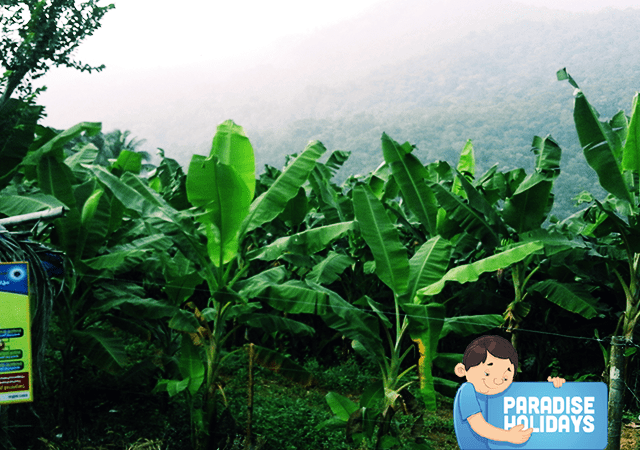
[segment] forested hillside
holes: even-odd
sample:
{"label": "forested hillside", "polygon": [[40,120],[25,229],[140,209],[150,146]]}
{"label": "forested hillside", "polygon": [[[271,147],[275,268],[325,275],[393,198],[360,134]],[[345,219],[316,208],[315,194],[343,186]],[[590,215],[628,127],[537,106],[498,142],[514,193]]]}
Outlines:
{"label": "forested hillside", "polygon": [[[598,184],[580,159],[571,115],[572,89],[554,78],[556,71],[566,66],[603,116],[610,117],[619,109],[630,110],[629,100],[639,88],[640,62],[634,55],[639,36],[640,10],[605,9],[594,13],[572,13],[528,6],[506,0],[475,2],[460,0],[436,8],[427,2],[404,0],[381,3],[359,17],[301,36],[293,36],[241,69],[204,62],[198,66],[133,74],[126,79],[109,79],[109,69],[100,74],[102,89],[74,87],[73,92],[51,90],[44,95],[63,95],[57,103],[45,101],[53,128],[63,128],[82,120],[102,121],[106,132],[117,127],[147,141],[146,150],[153,154],[158,146],[184,165],[194,153],[207,154],[214,125],[230,118],[244,127],[255,146],[258,172],[266,163],[280,168],[286,155],[303,148],[310,139],[318,139],[330,149],[350,150],[353,154],[337,176],[340,180],[355,172],[366,173],[381,163],[380,138],[383,131],[398,141],[411,140],[423,161],[443,160],[454,161],[467,139],[473,139],[480,173],[498,162],[502,166],[531,168],[530,145],[534,136],[553,135],[563,150],[558,188],[566,192],[555,204],[554,213],[562,218],[575,209],[571,200],[578,192]],[[77,119],[54,120],[64,108]]]}
{"label": "forested hillside", "polygon": [[310,86],[290,105],[298,119],[279,129],[270,128],[254,131],[253,136],[258,154],[265,163],[280,165],[283,155],[303,146],[310,139],[319,139],[329,147],[352,151],[352,156],[342,169],[343,174],[364,173],[376,167],[381,161],[379,138],[383,131],[399,140],[409,140],[418,146],[417,154],[425,161],[442,160],[455,161],[467,138],[473,140],[481,172],[498,162],[501,167],[530,167],[532,160],[529,151],[533,137],[551,134],[563,149],[560,177],[556,188],[565,192],[553,211],[562,218],[574,210],[571,199],[584,189],[593,189],[597,182],[583,161],[572,120],[572,93],[567,84],[556,82],[555,71],[566,66],[574,73],[594,105],[604,117],[610,117],[620,109],[630,111],[629,99],[639,87],[640,61],[632,57],[634,44],[640,37],[640,10],[607,10],[595,15],[576,15],[568,18],[510,23],[492,31],[471,34],[460,40],[432,49],[423,55],[392,66],[385,66],[365,77],[339,87]]}

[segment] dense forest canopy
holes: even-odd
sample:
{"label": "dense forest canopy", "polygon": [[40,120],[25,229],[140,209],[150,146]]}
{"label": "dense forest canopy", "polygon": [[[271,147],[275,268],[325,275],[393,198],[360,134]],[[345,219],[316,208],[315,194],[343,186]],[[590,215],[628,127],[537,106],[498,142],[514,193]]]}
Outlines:
{"label": "dense forest canopy", "polygon": [[490,32],[473,32],[458,41],[446,44],[403,63],[383,67],[366,77],[340,87],[308,87],[295,103],[296,120],[278,129],[259,129],[255,135],[257,155],[272,164],[289,149],[298,147],[309,138],[322,139],[328,147],[352,151],[352,157],[343,172],[372,170],[377,165],[378,137],[383,130],[399,139],[411,139],[425,161],[441,160],[454,161],[468,138],[473,140],[480,170],[486,170],[497,162],[502,168],[531,167],[530,149],[533,136],[551,134],[564,149],[557,188],[566,193],[553,210],[561,218],[576,210],[571,199],[583,190],[592,188],[598,184],[582,160],[571,116],[571,89],[555,80],[555,71],[566,66],[575,74],[587,94],[592,94],[592,103],[604,117],[611,117],[619,110],[630,111],[630,99],[638,88],[640,61],[632,57],[634,43],[640,37],[637,25],[640,11],[607,10],[598,14],[544,21],[523,21],[504,25]]}

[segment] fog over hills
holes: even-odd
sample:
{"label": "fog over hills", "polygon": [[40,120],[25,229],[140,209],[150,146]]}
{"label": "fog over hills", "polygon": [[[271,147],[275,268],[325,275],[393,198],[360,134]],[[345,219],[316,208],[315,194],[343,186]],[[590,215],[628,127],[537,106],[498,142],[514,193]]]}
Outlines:
{"label": "fog over hills", "polygon": [[[310,139],[319,139],[329,148],[353,151],[350,159],[341,172],[344,176],[355,172],[366,173],[382,161],[379,140],[383,131],[398,141],[418,144],[417,155],[425,164],[439,158],[456,164],[458,153],[467,139],[473,139],[481,172],[496,163],[505,168],[524,167],[529,171],[534,160],[529,150],[533,136],[552,134],[564,150],[559,186],[568,186],[571,195],[592,187],[594,181],[577,146],[572,119],[572,88],[554,78],[557,70],[566,66],[602,115],[610,117],[619,109],[629,110],[633,94],[640,89],[640,64],[635,46],[640,40],[640,9],[607,9],[594,13],[573,13],[529,6],[506,0],[481,1],[461,0],[446,2],[446,7],[418,0],[399,0],[379,4],[360,16],[308,35],[283,40],[268,53],[242,67],[213,67],[205,65],[131,75],[128,79],[109,79],[108,70],[99,74],[108,90],[88,93],[81,85],[76,88],[92,101],[49,108],[52,118],[64,116],[64,108],[86,113],[82,120],[103,121],[105,132],[113,128],[130,129],[133,135],[147,140],[148,152],[160,147],[186,166],[193,153],[207,154],[217,124],[229,118],[242,125],[254,145],[258,173],[264,164],[282,166],[285,154],[301,151]],[[563,211],[571,207],[567,192],[563,193]]]}

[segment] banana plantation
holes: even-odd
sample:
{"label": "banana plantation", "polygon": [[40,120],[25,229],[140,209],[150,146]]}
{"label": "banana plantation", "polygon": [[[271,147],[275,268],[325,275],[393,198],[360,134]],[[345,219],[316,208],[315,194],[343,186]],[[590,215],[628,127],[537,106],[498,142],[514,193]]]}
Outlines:
{"label": "banana plantation", "polygon": [[[219,124],[208,156],[194,155],[186,169],[160,152],[161,162],[153,167],[133,145],[108,153],[99,123],[81,123],[64,131],[39,126],[41,108],[14,99],[0,110],[0,214],[5,218],[0,241],[1,261],[29,261],[29,269],[35,393],[33,403],[0,406],[0,448],[91,449],[405,449],[456,448],[452,421],[434,419],[448,409],[460,383],[453,370],[467,344],[481,334],[499,334],[510,340],[520,355],[518,381],[541,381],[558,374],[570,381],[606,381],[609,391],[609,450],[620,449],[623,418],[639,411],[636,325],[640,314],[640,182],[640,107],[637,94],[630,111],[601,119],[569,74],[560,70],[558,79],[574,88],[574,122],[583,153],[607,197],[595,198],[588,185],[576,200],[584,209],[566,218],[552,216],[554,182],[561,173],[562,148],[551,136],[531,138],[532,173],[519,169],[502,171],[499,164],[477,174],[472,140],[461,149],[459,161],[419,161],[412,144],[383,133],[379,167],[370,173],[349,176],[339,184],[335,176],[350,154],[328,150],[317,140],[287,157],[285,167],[256,170],[250,137],[232,120]],[[61,209],[63,216],[33,220],[25,214]],[[436,432],[450,435],[449,447],[433,439]],[[286,389],[277,395],[260,392],[277,385]]]}

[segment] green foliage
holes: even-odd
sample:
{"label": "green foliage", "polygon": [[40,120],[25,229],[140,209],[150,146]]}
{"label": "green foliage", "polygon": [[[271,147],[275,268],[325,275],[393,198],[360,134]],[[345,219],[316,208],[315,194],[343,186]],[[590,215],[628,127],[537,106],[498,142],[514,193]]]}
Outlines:
{"label": "green foliage", "polygon": [[[143,155],[124,148],[106,164],[100,164],[100,148],[86,140],[99,135],[100,124],[82,123],[63,132],[37,127],[26,152],[16,140],[6,146],[12,165],[1,178],[7,183],[0,192],[0,213],[10,215],[64,205],[68,214],[50,226],[38,224],[34,229],[40,239],[66,253],[67,269],[55,308],[57,332],[53,341],[62,366],[58,390],[69,388],[72,369],[85,361],[116,377],[157,381],[156,391],[166,391],[175,402],[182,397],[190,415],[193,448],[205,448],[239,436],[238,418],[232,413],[239,387],[224,390],[241,350],[249,347],[256,362],[309,389],[315,382],[330,391],[325,401],[336,417],[326,420],[327,409],[283,396],[256,402],[255,427],[273,447],[290,448],[286,436],[339,446],[331,428],[341,427],[347,440],[367,442],[376,448],[425,448],[416,431],[425,420],[424,411],[438,408],[437,390],[455,390],[450,369],[460,357],[460,343],[505,324],[509,333],[528,326],[567,333],[563,327],[578,324],[577,332],[603,325],[610,334],[616,324],[608,294],[623,295],[627,301],[621,328],[632,337],[638,317],[637,226],[637,106],[628,120],[619,113],[610,121],[601,121],[581,93],[577,96],[577,121],[590,162],[602,177],[609,177],[611,157],[616,161],[618,180],[603,186],[611,195],[600,202],[588,193],[582,197],[592,203],[582,213],[546,226],[554,199],[553,188],[560,171],[561,147],[550,137],[533,139],[534,169],[528,176],[522,168],[502,172],[495,166],[475,179],[477,153],[468,141],[455,168],[441,161],[423,165],[411,143],[400,145],[384,133],[381,140],[383,163],[367,176],[351,177],[339,186],[333,178],[349,154],[335,151],[322,163],[326,148],[313,140],[300,155],[291,157],[282,171],[270,168],[256,181],[252,145],[241,127],[228,120],[218,127],[209,157],[195,155],[186,175],[175,161],[163,157],[160,166],[146,175]],[[298,362],[312,351],[334,356],[336,342],[378,368],[376,373],[347,364],[328,370]],[[150,343],[158,355],[129,365],[123,333]],[[550,350],[547,356],[534,355],[523,362],[524,370],[547,370],[542,361],[558,357]],[[325,424],[316,436],[309,416]],[[418,403],[409,385],[419,380]],[[524,348],[544,350],[540,343],[523,343]],[[395,417],[400,410],[410,411],[409,418]]]}
{"label": "green foliage", "polygon": [[27,153],[34,139],[37,121],[39,120],[43,112],[43,107],[33,105],[33,104],[15,99],[9,99],[4,108],[0,108],[0,157],[4,161],[0,170],[0,188],[4,187],[10,182],[18,167]]}
{"label": "green foliage", "polygon": [[456,281],[462,283],[478,280],[480,275],[486,272],[494,272],[500,269],[506,268],[524,259],[535,252],[542,250],[543,246],[540,242],[532,242],[518,246],[468,265],[461,265],[454,268],[449,271],[435,283],[425,287],[417,291],[417,296],[431,296],[440,293],[447,281]]}
{"label": "green foliage", "polygon": [[315,359],[308,359],[305,363],[305,368],[313,374],[318,383],[318,386],[323,389],[332,389],[341,392],[362,392],[365,388],[373,383],[379,376],[379,369],[368,360],[354,357],[336,366],[324,367]]}
{"label": "green foliage", "polygon": [[373,194],[370,190],[363,186],[359,186],[354,190],[353,197],[355,214],[364,238],[373,253],[376,264],[376,275],[397,295],[401,295],[406,291],[408,282],[409,266],[406,250],[400,242],[398,234],[379,200]]}
{"label": "green foliage", "polygon": [[17,89],[22,97],[35,94],[31,81],[41,77],[53,66],[64,66],[83,71],[103,70],[104,66],[93,67],[72,59],[73,52],[85,38],[93,34],[100,26],[100,22],[108,10],[115,8],[112,4],[105,6],[99,6],[96,0],[77,2],[73,0],[61,0],[54,2],[15,1],[3,2],[0,20],[3,38],[0,44],[0,65],[4,71],[0,81],[0,111],[4,110],[13,92]]}

